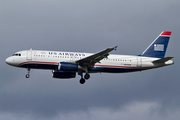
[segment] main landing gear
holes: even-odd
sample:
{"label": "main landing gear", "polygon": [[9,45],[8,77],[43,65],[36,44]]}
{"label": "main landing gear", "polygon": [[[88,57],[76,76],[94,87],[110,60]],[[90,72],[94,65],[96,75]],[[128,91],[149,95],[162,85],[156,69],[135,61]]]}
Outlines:
{"label": "main landing gear", "polygon": [[30,77],[29,72],[30,74],[30,68],[27,68],[28,74],[27,73],[26,78],[29,78]]}
{"label": "main landing gear", "polygon": [[84,77],[83,79],[83,74],[81,72],[80,76],[81,75],[80,83],[82,84],[86,83],[84,82],[90,78],[90,76],[87,72],[84,76]]}

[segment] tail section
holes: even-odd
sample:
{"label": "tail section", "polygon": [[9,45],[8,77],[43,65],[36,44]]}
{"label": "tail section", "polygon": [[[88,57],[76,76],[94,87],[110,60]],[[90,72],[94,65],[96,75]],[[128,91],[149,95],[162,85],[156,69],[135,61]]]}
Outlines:
{"label": "tail section", "polygon": [[163,31],[148,47],[140,56],[151,57],[160,58],[164,58],[168,44],[171,34],[171,31]]}

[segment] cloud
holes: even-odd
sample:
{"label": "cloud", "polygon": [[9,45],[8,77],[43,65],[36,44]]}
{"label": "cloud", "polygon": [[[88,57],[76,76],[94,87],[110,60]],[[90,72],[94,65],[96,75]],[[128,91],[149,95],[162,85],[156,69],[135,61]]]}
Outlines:
{"label": "cloud", "polygon": [[27,114],[20,114],[22,113],[16,114],[12,114],[6,113],[0,114],[0,119],[19,120],[27,119],[28,120],[35,119],[40,120],[44,119],[44,120],[48,119],[55,120],[61,119],[66,120],[74,119],[75,120],[81,119],[92,120],[102,120],[107,119],[107,120],[111,119],[116,120],[122,119],[131,120],[133,119],[144,120],[144,119],[149,120],[153,119],[156,120],[164,120],[175,119],[173,120],[179,119],[179,110],[171,111],[167,111],[167,112],[162,114],[158,112],[160,107],[162,107],[156,102],[135,102],[137,103],[132,103],[127,105],[122,108],[114,110],[115,109],[103,108],[91,108],[86,111],[77,111],[66,113],[60,113],[57,115],[50,118],[39,116],[34,116]]}

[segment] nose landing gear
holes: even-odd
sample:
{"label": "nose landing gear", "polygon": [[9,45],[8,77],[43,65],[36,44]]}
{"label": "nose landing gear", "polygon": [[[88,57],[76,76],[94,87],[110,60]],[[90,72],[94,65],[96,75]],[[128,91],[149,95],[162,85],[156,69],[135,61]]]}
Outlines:
{"label": "nose landing gear", "polygon": [[30,74],[30,68],[27,68],[28,74],[27,73],[26,78],[29,78],[30,77],[29,72]]}

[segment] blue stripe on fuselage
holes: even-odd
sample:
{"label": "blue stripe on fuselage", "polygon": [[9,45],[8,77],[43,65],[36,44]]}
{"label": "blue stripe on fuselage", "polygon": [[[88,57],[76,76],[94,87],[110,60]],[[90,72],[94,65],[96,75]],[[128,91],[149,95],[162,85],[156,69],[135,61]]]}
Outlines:
{"label": "blue stripe on fuselage", "polygon": [[[106,67],[94,67],[91,71],[89,68],[89,72],[103,72],[114,73],[118,73],[133,72],[137,71],[146,70],[142,68],[137,67],[139,68],[122,68],[118,67],[120,68]],[[22,67],[25,68],[40,69],[45,69],[56,70],[58,69],[58,65],[54,64],[47,64],[31,63],[26,63],[28,64],[23,64],[18,67]]]}
{"label": "blue stripe on fuselage", "polygon": [[102,72],[115,73],[119,73],[132,72],[144,70],[146,69],[136,68],[118,68],[104,67],[94,67],[93,69],[88,72],[92,72],[90,71],[95,72]]}

